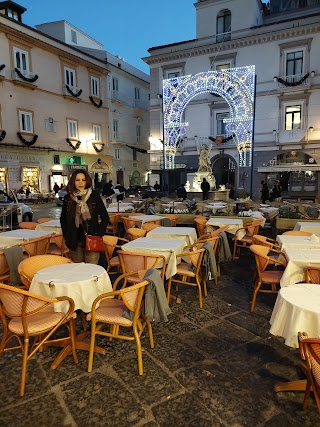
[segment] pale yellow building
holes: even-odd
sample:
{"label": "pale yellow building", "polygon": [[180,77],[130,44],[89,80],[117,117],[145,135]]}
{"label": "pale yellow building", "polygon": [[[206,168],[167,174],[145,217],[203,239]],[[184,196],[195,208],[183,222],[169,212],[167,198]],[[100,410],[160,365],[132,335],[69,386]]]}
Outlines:
{"label": "pale yellow building", "polygon": [[[112,179],[112,158],[109,148],[107,78],[108,70],[104,61],[23,24],[22,16],[26,9],[10,1],[0,2],[0,179],[6,189],[18,189],[22,186],[28,187],[35,192],[52,190],[54,183],[64,184],[74,169],[80,167],[88,170],[93,176],[96,187],[101,187],[106,180]],[[92,46],[102,46],[92,39]]]}

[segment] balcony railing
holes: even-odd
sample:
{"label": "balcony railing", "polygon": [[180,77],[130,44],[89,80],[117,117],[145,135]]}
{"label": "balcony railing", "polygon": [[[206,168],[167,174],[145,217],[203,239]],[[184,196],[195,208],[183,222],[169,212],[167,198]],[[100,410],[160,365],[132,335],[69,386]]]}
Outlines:
{"label": "balcony railing", "polygon": [[278,83],[278,87],[282,88],[285,87],[307,86],[311,85],[310,84],[310,73],[305,73],[307,74],[299,74],[283,76],[274,78]]}
{"label": "balcony railing", "polygon": [[216,43],[218,43],[231,40],[231,32],[226,32],[224,33],[216,34]]}
{"label": "balcony railing", "polygon": [[38,78],[39,77],[35,74],[34,74],[27,70],[21,70],[17,68],[13,68],[11,71],[11,76],[12,80],[23,82],[34,83]]}

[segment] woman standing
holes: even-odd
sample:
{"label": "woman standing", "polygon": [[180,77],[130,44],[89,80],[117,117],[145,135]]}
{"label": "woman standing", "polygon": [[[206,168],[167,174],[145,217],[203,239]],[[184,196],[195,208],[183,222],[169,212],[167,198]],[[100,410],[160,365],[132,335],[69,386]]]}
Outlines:
{"label": "woman standing", "polygon": [[70,256],[73,262],[84,262],[97,264],[100,256],[100,252],[89,252],[85,250],[85,233],[91,235],[104,236],[109,219],[107,211],[99,193],[92,189],[92,180],[87,171],[79,169],[74,171],[70,178],[66,188],[68,194],[64,198],[60,220],[63,234],[67,246],[70,250]]}

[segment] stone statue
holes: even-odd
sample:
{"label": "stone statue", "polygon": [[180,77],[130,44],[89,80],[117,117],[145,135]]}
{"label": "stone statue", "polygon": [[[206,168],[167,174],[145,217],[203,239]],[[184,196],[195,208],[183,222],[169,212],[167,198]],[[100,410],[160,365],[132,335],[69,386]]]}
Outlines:
{"label": "stone statue", "polygon": [[211,150],[210,149],[207,144],[202,144],[202,145],[199,149],[198,147],[199,159],[199,165],[198,172],[207,172],[212,173],[211,163],[210,160],[209,155]]}

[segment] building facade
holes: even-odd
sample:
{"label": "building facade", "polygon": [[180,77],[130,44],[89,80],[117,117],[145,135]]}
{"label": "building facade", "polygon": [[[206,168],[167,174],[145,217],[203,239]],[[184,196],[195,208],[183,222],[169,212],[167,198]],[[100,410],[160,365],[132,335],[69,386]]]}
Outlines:
{"label": "building facade", "polygon": [[[123,113],[123,106],[114,106],[110,84],[113,68],[121,68],[108,62],[106,53],[101,44],[66,21],[48,23],[32,28],[23,23],[26,9],[12,1],[0,2],[0,179],[6,190],[17,190],[22,186],[34,192],[44,192],[51,191],[55,182],[65,184],[74,169],[79,168],[88,170],[94,179],[95,187],[101,190],[105,182],[112,179],[126,185],[132,180],[146,178],[146,172],[149,168],[149,155],[144,157],[138,166],[139,154],[134,148],[141,149],[141,141],[145,135],[147,144],[149,132],[149,123],[147,107],[140,109],[141,105],[132,101],[128,112]],[[137,93],[148,100],[148,76],[133,67],[129,72],[124,71],[120,79],[132,81],[133,100],[136,87],[140,89]],[[116,142],[121,144],[117,152],[115,147],[112,128],[115,111],[119,111],[119,117],[123,117],[123,134],[127,138]],[[137,130],[138,123],[143,129]],[[140,139],[135,138],[140,131]],[[138,158],[137,162],[133,161],[134,157]]]}
{"label": "building facade", "polygon": [[175,159],[178,168],[166,172],[170,190],[177,188],[179,183],[187,181],[187,174],[198,169],[199,146],[205,143],[210,147],[211,165],[218,185],[234,184],[239,193],[247,192],[256,198],[260,197],[260,180],[266,180],[270,189],[276,180],[281,180],[282,197],[319,199],[320,143],[320,121],[319,117],[320,93],[319,55],[320,43],[320,0],[271,1],[266,4],[258,0],[202,0],[195,3],[196,21],[196,39],[163,46],[149,48],[150,57],[143,58],[150,67],[150,133],[154,139],[151,148],[151,169],[155,175],[161,176],[163,154],[161,141],[163,137],[162,92],[164,79],[186,76],[209,71],[223,72],[238,67],[255,66],[256,79],[254,115],[254,131],[251,140],[253,148],[252,165],[241,167],[235,138],[226,125],[232,111],[225,97],[213,90],[194,96],[188,103],[183,112],[183,121],[185,125],[185,135],[177,141]]}

